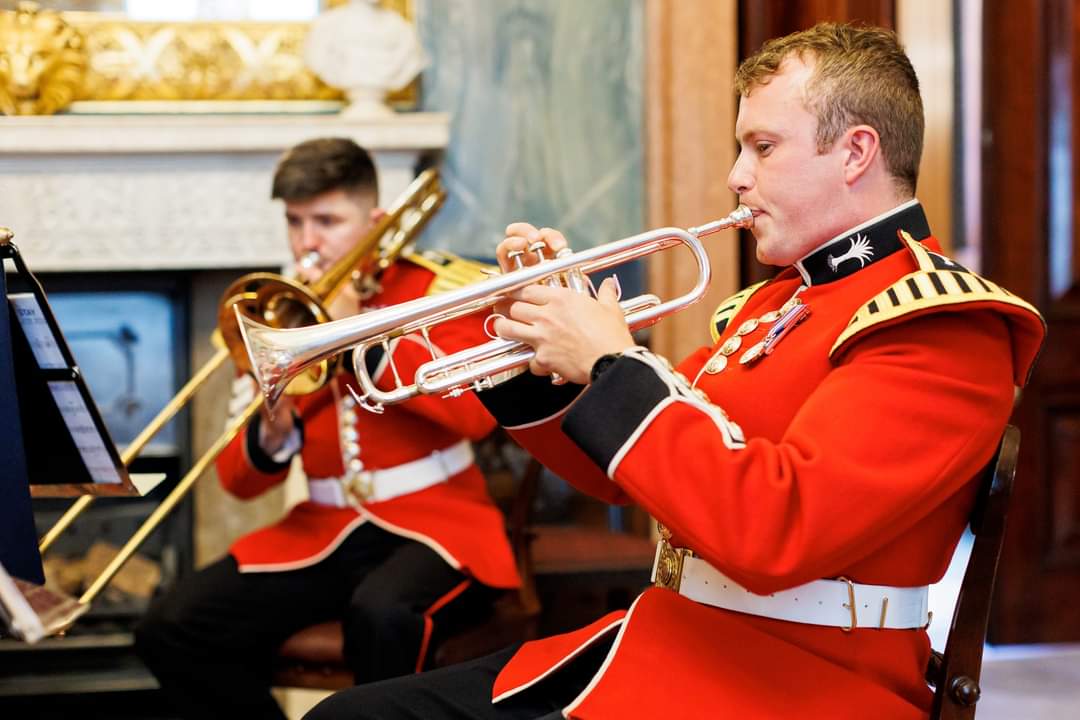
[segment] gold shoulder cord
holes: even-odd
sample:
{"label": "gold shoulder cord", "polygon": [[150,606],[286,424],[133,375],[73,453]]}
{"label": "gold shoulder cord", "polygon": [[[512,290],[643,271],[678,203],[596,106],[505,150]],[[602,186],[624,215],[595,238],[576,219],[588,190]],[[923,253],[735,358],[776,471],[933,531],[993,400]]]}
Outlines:
{"label": "gold shoulder cord", "polygon": [[1033,306],[992,282],[947,260],[945,268],[935,266],[929,252],[904,232],[903,236],[919,265],[919,269],[900,279],[859,308],[830,350],[830,358],[850,339],[872,327],[908,314],[934,308],[980,302],[993,301],[1022,308],[1038,315],[1038,311]]}
{"label": "gold shoulder cord", "polygon": [[730,320],[736,315],[755,292],[769,281],[765,280],[745,288],[721,302],[711,317],[709,325],[713,343],[717,342]]}
{"label": "gold shoulder cord", "polygon": [[433,295],[462,287],[489,277],[491,271],[498,272],[498,267],[460,257],[452,253],[439,250],[412,250],[403,254],[403,258],[434,273],[436,278],[427,291],[426,295]]}

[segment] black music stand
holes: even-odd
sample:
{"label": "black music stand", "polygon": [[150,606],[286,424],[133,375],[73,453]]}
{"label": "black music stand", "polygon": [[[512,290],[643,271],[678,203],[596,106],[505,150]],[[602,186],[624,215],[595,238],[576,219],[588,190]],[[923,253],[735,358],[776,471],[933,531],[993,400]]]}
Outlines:
{"label": "black music stand", "polygon": [[[0,496],[3,533],[19,532],[18,538],[12,537],[12,547],[24,547],[29,536],[31,551],[23,549],[15,558],[2,557],[12,575],[42,582],[40,560],[29,502],[29,497],[66,497],[89,494],[99,496],[143,496],[164,479],[164,474],[129,476],[58,325],[41,286],[22,259],[9,230],[0,227],[0,261],[9,260],[15,271],[0,281],[0,387],[9,388],[0,395],[0,431],[4,447],[0,451],[4,479],[1,490],[12,495],[10,503]],[[14,529],[8,528],[8,512]]]}
{"label": "black music stand", "polygon": [[[6,273],[0,271],[0,301],[4,306],[0,308],[0,563],[16,576],[33,582],[44,583],[44,577],[30,502],[29,480],[24,453],[13,362],[9,314],[7,310]],[[0,228],[0,257],[5,257],[12,233],[5,228]]]}

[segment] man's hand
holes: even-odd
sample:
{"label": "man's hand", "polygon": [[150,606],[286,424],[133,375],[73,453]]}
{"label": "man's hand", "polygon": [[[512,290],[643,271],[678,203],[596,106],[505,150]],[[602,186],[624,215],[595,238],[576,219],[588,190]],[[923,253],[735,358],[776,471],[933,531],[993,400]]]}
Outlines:
{"label": "man's hand", "polygon": [[[324,306],[331,319],[336,320],[351,316],[360,312],[362,305],[360,296],[352,282],[346,282],[339,292],[335,295],[331,303]],[[297,280],[309,286],[313,285],[325,275],[325,271],[319,264],[307,265],[297,263],[295,267],[295,275]]]}
{"label": "man's hand", "polygon": [[360,296],[356,290],[353,283],[350,281],[345,283],[342,288],[333,299],[331,303],[325,307],[332,320],[336,320],[355,315],[361,311],[362,303]]}
{"label": "man's hand", "polygon": [[284,394],[276,404],[272,417],[264,402],[260,407],[261,421],[259,429],[259,443],[261,448],[268,456],[272,456],[281,449],[294,429],[294,403],[291,397]]}
{"label": "man's hand", "polygon": [[[529,365],[533,374],[546,375],[556,373],[567,381],[587,385],[592,366],[601,355],[620,352],[635,345],[618,302],[618,287],[614,279],[608,278],[601,285],[596,299],[566,288],[541,285],[530,285],[511,295],[510,299],[497,305],[495,311],[504,316],[494,321],[494,330],[501,337],[524,342],[533,347],[537,353]],[[511,251],[526,251],[522,259],[529,266],[540,260],[528,247],[540,239],[548,246],[548,258],[568,246],[563,234],[550,228],[538,229],[526,223],[514,223],[506,229],[507,236],[497,247],[496,255],[501,268],[506,272],[517,268],[510,256]]]}

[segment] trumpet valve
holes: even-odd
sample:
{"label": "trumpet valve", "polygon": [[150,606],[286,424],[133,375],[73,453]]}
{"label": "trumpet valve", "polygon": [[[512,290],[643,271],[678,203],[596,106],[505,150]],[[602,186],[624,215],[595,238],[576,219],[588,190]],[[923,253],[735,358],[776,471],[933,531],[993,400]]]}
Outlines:
{"label": "trumpet valve", "polygon": [[539,261],[542,262],[546,260],[545,250],[547,247],[545,242],[539,239],[528,246],[528,251],[534,253]]}
{"label": "trumpet valve", "polygon": [[524,262],[522,259],[526,251],[518,250],[513,250],[508,252],[508,259],[512,261],[517,269],[520,269],[524,267]]}

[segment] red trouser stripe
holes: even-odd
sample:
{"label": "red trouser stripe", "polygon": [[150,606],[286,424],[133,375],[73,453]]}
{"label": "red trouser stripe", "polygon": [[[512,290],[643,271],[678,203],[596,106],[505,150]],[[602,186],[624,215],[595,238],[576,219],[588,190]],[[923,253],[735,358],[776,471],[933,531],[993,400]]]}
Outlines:
{"label": "red trouser stripe", "polygon": [[436,612],[464,592],[471,583],[472,579],[465,579],[446,594],[438,599],[424,612],[424,631],[415,670],[418,673],[422,671],[430,640],[433,632],[434,624],[432,617]]}

